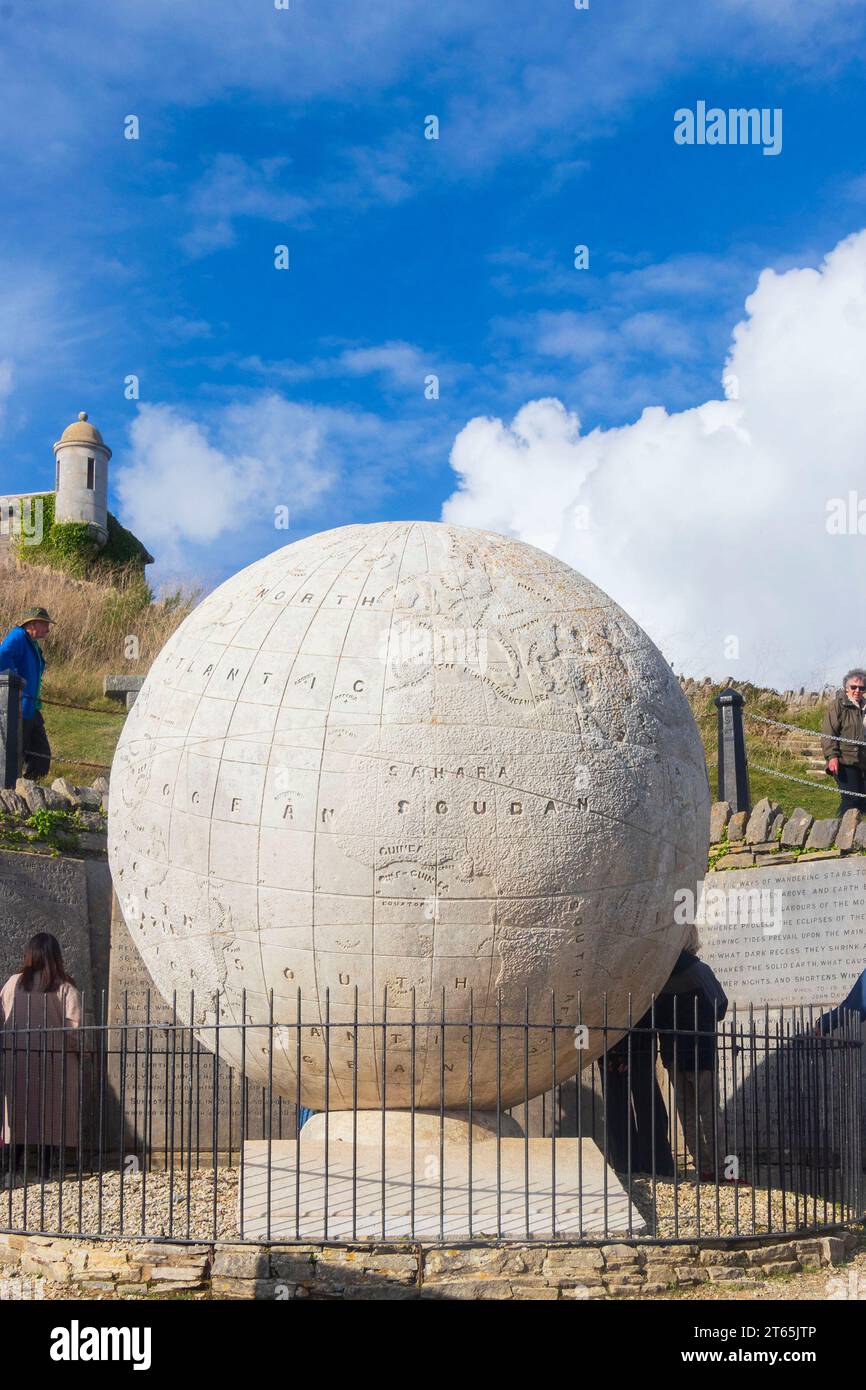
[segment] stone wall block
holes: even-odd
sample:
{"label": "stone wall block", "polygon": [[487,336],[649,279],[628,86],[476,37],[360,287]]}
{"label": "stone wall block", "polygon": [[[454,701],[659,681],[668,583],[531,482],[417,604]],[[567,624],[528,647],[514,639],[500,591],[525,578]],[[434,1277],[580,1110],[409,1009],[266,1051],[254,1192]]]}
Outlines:
{"label": "stone wall block", "polygon": [[746,826],[745,837],[746,843],[756,843],[765,841],[771,838],[769,832],[770,823],[775,819],[780,809],[779,804],[765,797],[758,801],[753,808]]}
{"label": "stone wall block", "polygon": [[728,823],[727,829],[728,833],[728,841],[736,841],[744,839],[749,814],[743,811],[732,815]]}
{"label": "stone wall block", "polygon": [[840,818],[833,817],[815,821],[806,840],[806,849],[827,850],[833,846],[840,824]]}
{"label": "stone wall block", "polygon": [[216,1249],[212,1271],[214,1277],[241,1279],[266,1278],[272,1270],[272,1264],[266,1247],[253,1246]]}
{"label": "stone wall block", "polygon": [[726,801],[714,802],[711,808],[710,821],[710,840],[712,844],[719,843],[724,837],[726,829],[731,817],[731,805]]}
{"label": "stone wall block", "polygon": [[795,848],[802,848],[811,829],[814,817],[805,809],[797,807],[792,813],[783,827],[780,844],[784,847]]}
{"label": "stone wall block", "polygon": [[847,852],[854,847],[855,838],[862,814],[859,809],[855,807],[846,811],[841,818],[835,841],[836,847]]}

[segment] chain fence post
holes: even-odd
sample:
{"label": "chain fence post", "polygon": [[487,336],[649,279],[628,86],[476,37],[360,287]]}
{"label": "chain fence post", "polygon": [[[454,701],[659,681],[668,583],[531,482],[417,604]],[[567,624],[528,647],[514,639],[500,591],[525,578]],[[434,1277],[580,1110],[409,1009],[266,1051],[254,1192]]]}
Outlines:
{"label": "chain fence post", "polygon": [[4,789],[14,788],[19,777],[23,759],[23,730],[22,697],[25,686],[25,680],[13,670],[0,671],[0,785]]}
{"label": "chain fence post", "polygon": [[744,697],[737,689],[729,688],[717,694],[714,701],[718,712],[718,800],[728,802],[733,813],[751,811],[748,766],[745,744],[743,715]]}

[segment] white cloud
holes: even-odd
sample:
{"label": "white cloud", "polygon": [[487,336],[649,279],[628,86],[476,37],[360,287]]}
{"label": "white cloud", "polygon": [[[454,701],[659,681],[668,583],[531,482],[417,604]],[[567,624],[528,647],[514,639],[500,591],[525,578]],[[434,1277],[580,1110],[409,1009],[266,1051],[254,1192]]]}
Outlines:
{"label": "white cloud", "polygon": [[585,411],[623,419],[640,411],[645,405],[663,400],[677,407],[693,401],[697,390],[706,388],[706,365],[719,351],[724,338],[716,317],[695,314],[688,305],[632,311],[613,288],[603,308],[538,312],[498,320],[495,325],[497,365],[513,374],[515,362],[543,381],[545,372],[555,365],[559,381],[544,391],[561,389],[562,366],[573,371],[572,390]]}
{"label": "white cloud", "polygon": [[236,223],[240,218],[258,219],[289,227],[305,222],[312,204],[308,199],[297,195],[284,185],[289,181],[291,160],[282,157],[249,162],[236,155],[222,153],[213,159],[203,176],[191,189],[187,201],[187,211],[192,223],[181,242],[190,255],[199,256],[234,245],[236,238]]}
{"label": "white cloud", "polygon": [[415,345],[401,341],[393,341],[371,347],[348,349],[342,353],[339,360],[341,365],[349,374],[362,376],[370,374],[383,376],[386,383],[396,388],[414,389],[420,392],[426,375],[433,369],[429,358]]}
{"label": "white cloud", "polygon": [[112,468],[121,519],[147,545],[159,563],[159,573],[224,569],[235,560],[243,563],[293,538],[284,530],[274,530],[274,509],[286,507],[292,533],[338,525],[379,508],[392,485],[391,475],[428,465],[432,447],[422,422],[387,422],[367,412],[290,401],[270,390],[231,405],[203,410],[199,416],[166,404],[142,404],[131,427],[128,449],[118,446]]}
{"label": "white cloud", "polygon": [[4,420],[6,413],[7,401],[11,394],[14,380],[14,366],[11,360],[3,357],[0,361],[0,423]]}
{"label": "white cloud", "polygon": [[[837,679],[847,664],[866,660],[866,627],[858,624],[858,585],[866,549],[866,536],[827,534],[827,502],[857,489],[866,503],[866,397],[861,380],[866,351],[866,231],[839,243],[820,267],[762,273],[734,335],[725,369],[737,399],[713,400],[674,415],[654,406],[629,426],[581,435],[579,418],[556,399],[530,401],[508,426],[500,420],[475,418],[457,435],[451,460],[461,484],[443,508],[444,519],[511,533],[559,555],[601,585],[645,627],[679,668],[695,674],[739,675],[777,686]],[[739,639],[740,661],[725,656],[725,638]],[[587,508],[588,530],[577,529],[575,508]]]}
{"label": "white cloud", "polygon": [[333,484],[336,472],[324,455],[329,422],[328,413],[290,403],[272,394],[253,402],[229,406],[205,425],[166,404],[142,404],[130,432],[130,448],[114,475],[124,523],[144,540],[160,562],[182,570],[184,547],[212,545],[227,533],[272,526],[275,506],[288,506],[291,517],[304,515]]}
{"label": "white cloud", "polygon": [[289,360],[267,362],[257,356],[242,358],[237,365],[243,369],[264,377],[292,383],[329,379],[377,377],[385,388],[404,393],[415,393],[420,399],[426,377],[431,373],[441,374],[446,369],[452,381],[459,375],[465,375],[468,368],[444,361],[435,354],[428,353],[419,346],[402,340],[390,340],[379,344],[345,347],[328,357],[317,358],[304,362]]}
{"label": "white cloud", "polygon": [[[352,189],[388,203],[399,201],[409,192],[408,174],[435,167],[437,177],[483,175],[510,157],[543,147],[554,162],[554,180],[580,173],[582,138],[608,135],[631,114],[631,104],[686,68],[723,52],[727,60],[816,69],[857,61],[864,19],[860,0],[726,0],[700,7],[691,0],[645,0],[629,7],[627,23],[616,6],[579,13],[565,0],[540,12],[537,0],[510,0],[507,13],[499,0],[440,0],[407,8],[405,0],[377,0],[377,4],[346,4],[344,0],[293,0],[289,11],[276,11],[272,4],[239,5],[236,0],[209,0],[207,7],[160,0],[138,5],[94,0],[84,7],[55,6],[46,25],[42,5],[21,5],[4,29],[0,68],[5,100],[0,111],[0,129],[5,157],[21,161],[55,196],[60,178],[79,184],[84,160],[92,197],[104,157],[120,135],[120,121],[129,111],[142,116],[143,139],[161,145],[174,137],[177,111],[227,100],[276,103],[288,121],[323,100],[343,102],[350,112],[366,99],[387,111],[397,88],[441,93],[443,160],[431,165],[419,134],[427,102],[416,111],[396,107],[400,131],[410,130],[415,169],[410,170],[397,133],[377,131],[368,145],[351,144],[356,178]],[[75,52],[75,83],[69,80],[69,56]]]}
{"label": "white cloud", "polygon": [[[17,428],[36,412],[44,420],[45,400],[60,391],[61,409],[71,419],[80,408],[86,408],[93,381],[91,362],[101,342],[119,332],[120,312],[100,305],[72,269],[64,275],[34,259],[7,255],[0,263],[0,404]],[[0,461],[0,473],[13,488],[20,479],[21,460],[13,457]],[[53,477],[51,452],[41,465]]]}
{"label": "white cloud", "polygon": [[172,316],[161,318],[157,316],[151,318],[153,331],[168,342],[182,344],[204,338],[211,338],[213,331],[211,325],[206,320],[189,318],[180,313]]}

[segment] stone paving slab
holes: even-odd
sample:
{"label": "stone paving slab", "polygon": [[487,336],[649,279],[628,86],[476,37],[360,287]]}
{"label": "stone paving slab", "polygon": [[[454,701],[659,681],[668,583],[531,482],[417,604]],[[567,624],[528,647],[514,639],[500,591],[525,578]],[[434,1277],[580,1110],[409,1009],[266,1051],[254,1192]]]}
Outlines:
{"label": "stone paving slab", "polygon": [[[442,1157],[443,1171],[440,1183],[438,1149],[427,1144],[415,1146],[413,1221],[410,1149],[402,1145],[385,1146],[383,1167],[381,1145],[330,1142],[326,1158],[325,1143],[301,1140],[299,1174],[296,1141],[274,1141],[271,1146],[270,1191],[270,1239],[355,1239],[451,1239],[482,1235],[539,1239],[584,1234],[643,1234],[647,1226],[592,1140],[509,1139],[472,1145],[470,1218],[469,1146],[446,1145]],[[268,1141],[247,1141],[244,1146],[244,1175],[238,1203],[243,1235],[248,1239],[265,1239],[268,1234]]]}

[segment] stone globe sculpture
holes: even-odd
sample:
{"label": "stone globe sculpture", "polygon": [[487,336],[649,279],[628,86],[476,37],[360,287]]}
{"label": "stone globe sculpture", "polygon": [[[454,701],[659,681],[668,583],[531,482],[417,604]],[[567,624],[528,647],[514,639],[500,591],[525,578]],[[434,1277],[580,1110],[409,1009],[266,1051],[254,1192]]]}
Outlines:
{"label": "stone globe sculpture", "polygon": [[[601,1025],[604,991],[613,1042],[631,1014],[636,1021],[665,981],[689,930],[674,921],[674,894],[703,876],[708,842],[709,789],[701,740],[678,682],[651,640],[613,601],[568,565],[530,546],[492,533],[445,524],[397,522],[347,526],[308,537],[254,563],[217,588],[188,616],[157,657],[125,725],[111,770],[109,860],[124,919],[159,990],[197,1027],[212,1024],[220,995],[222,1057],[262,1082],[271,1070],[277,1092],[316,1109],[378,1108],[465,1111],[471,1067],[474,1110],[511,1106],[576,1073],[602,1051],[602,1033],[575,1034],[573,1024]],[[271,1055],[265,1031],[272,999],[275,1032]],[[519,1027],[527,1015],[533,1025],[527,1044]]]}

